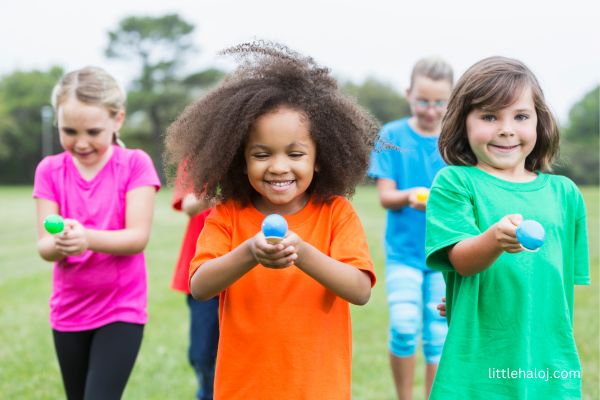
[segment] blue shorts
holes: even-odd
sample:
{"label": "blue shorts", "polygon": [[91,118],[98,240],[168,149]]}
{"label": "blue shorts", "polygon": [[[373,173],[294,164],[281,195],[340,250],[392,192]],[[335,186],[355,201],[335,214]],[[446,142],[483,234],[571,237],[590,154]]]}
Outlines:
{"label": "blue shorts", "polygon": [[445,284],[442,273],[437,271],[425,271],[402,264],[388,264],[386,268],[386,284],[387,296],[390,314],[389,349],[392,354],[398,357],[409,357],[415,354],[419,336],[421,336],[426,364],[438,364],[448,329],[446,318],[440,316],[436,308],[445,294]]}

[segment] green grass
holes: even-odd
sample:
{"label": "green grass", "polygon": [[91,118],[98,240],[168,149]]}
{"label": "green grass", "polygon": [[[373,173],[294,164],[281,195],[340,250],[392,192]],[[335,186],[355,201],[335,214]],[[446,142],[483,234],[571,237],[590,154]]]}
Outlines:
{"label": "green grass", "polygon": [[[4,222],[0,234],[0,344],[0,397],[10,399],[51,399],[64,398],[59,369],[54,353],[48,319],[48,302],[51,286],[51,265],[41,260],[36,251],[35,209],[30,187],[2,187],[0,191],[0,210]],[[188,322],[187,311],[183,295],[168,289],[186,220],[184,216],[171,210],[169,206],[171,192],[163,189],[158,196],[152,237],[147,249],[149,280],[149,319],[139,357],[124,395],[124,399],[193,399],[195,387],[195,378],[187,363],[186,351]],[[352,308],[354,347],[353,382],[353,398],[363,400],[394,399],[394,394],[387,356],[387,310],[384,288],[382,236],[384,223],[384,212],[378,204],[374,187],[360,187],[353,200],[365,227],[379,280],[368,305]],[[576,288],[575,331],[584,374],[584,399],[599,399],[599,289],[598,283],[599,203],[598,187],[583,189],[588,209],[592,286]],[[423,361],[419,355],[415,389],[416,399],[423,398]]]}

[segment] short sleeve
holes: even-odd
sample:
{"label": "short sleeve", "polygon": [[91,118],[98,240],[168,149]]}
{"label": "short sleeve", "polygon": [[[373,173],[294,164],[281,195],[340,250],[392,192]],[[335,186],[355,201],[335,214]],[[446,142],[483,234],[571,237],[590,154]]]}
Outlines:
{"label": "short sleeve", "polygon": [[35,198],[47,199],[58,203],[57,192],[55,189],[55,185],[52,178],[52,166],[51,159],[47,157],[42,160],[38,165],[35,172],[33,194],[31,195]]}
{"label": "short sleeve", "polygon": [[158,175],[151,159],[146,153],[140,150],[135,150],[130,160],[130,176],[126,190],[128,191],[145,186],[154,186],[157,191],[160,189],[161,184]]}
{"label": "short sleeve", "polygon": [[339,219],[333,224],[332,239],[330,250],[330,256],[334,259],[346,264],[348,264],[368,273],[370,277],[372,288],[376,282],[373,264],[369,251],[366,236],[361,221],[349,201],[343,199],[341,207]]}
{"label": "short sleeve", "polygon": [[209,260],[223,256],[232,250],[232,225],[231,218],[225,206],[221,205],[217,205],[208,216],[205,222],[204,227],[199,235],[196,247],[196,253],[190,263],[189,280],[198,268],[204,263]]}
{"label": "short sleeve", "polygon": [[368,175],[374,178],[381,178],[395,180],[393,169],[394,165],[392,152],[397,151],[391,142],[390,131],[385,125],[381,130],[379,139],[371,153],[370,164],[368,172]]}
{"label": "short sleeve", "polygon": [[426,264],[433,269],[443,271],[453,271],[454,269],[448,258],[446,248],[460,241],[481,234],[480,230],[477,225],[473,201],[470,195],[470,191],[465,181],[450,168],[445,168],[439,172],[433,184],[427,204],[426,219]]}
{"label": "short sleeve", "polygon": [[574,273],[574,283],[580,285],[589,285],[591,282],[589,271],[589,255],[588,242],[587,223],[585,205],[582,194],[577,189],[577,217],[575,229],[575,241],[574,254],[575,258]]}

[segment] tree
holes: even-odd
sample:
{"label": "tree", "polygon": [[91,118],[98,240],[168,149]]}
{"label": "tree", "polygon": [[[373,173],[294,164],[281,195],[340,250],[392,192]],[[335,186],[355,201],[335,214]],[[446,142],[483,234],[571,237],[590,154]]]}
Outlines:
{"label": "tree", "polygon": [[378,119],[380,123],[385,123],[410,115],[410,108],[407,100],[389,84],[379,81],[371,77],[359,85],[349,82],[342,87],[344,91],[357,98],[358,102],[369,111]]}
{"label": "tree", "polygon": [[600,178],[599,146],[600,124],[600,86],[596,86],[570,109],[568,125],[562,130],[561,145],[561,155],[557,172],[568,176],[579,184],[598,185]]}
{"label": "tree", "polygon": [[[63,73],[62,68],[55,66],[46,71],[16,71],[3,77],[0,81],[0,180],[1,184],[32,183],[36,166],[42,157],[41,144],[42,125],[41,114],[42,106],[49,106],[52,89]],[[54,152],[61,151],[57,133],[53,132]]]}
{"label": "tree", "polygon": [[206,86],[213,83],[223,75],[216,70],[195,74],[187,79],[179,76],[186,57],[194,50],[191,34],[194,30],[194,26],[180,18],[176,13],[159,17],[139,17],[133,16],[123,19],[116,30],[109,32],[109,43],[105,53],[107,57],[136,61],[140,68],[139,78],[135,79],[128,93],[128,122],[122,134],[127,143],[136,147],[141,147],[149,152],[162,175],[163,171],[161,155],[163,150],[162,137],[167,127],[187,105],[198,86]]}

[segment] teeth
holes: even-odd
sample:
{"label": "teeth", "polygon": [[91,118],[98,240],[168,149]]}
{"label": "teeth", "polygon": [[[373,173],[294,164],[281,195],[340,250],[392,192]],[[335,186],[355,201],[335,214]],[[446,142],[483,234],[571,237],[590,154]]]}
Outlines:
{"label": "teeth", "polygon": [[272,184],[270,185],[281,187],[286,186],[292,183],[294,181],[281,181],[275,182],[273,181],[268,183]]}

